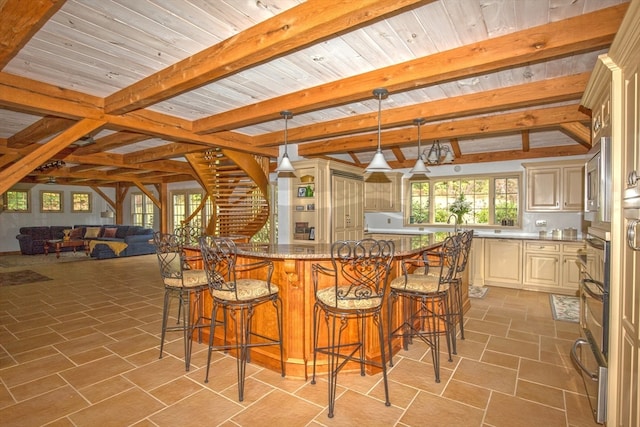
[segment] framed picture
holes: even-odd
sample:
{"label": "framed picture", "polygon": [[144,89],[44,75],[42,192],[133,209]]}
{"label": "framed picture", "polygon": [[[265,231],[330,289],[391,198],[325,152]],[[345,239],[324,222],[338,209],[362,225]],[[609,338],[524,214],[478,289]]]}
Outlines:
{"label": "framed picture", "polygon": [[297,196],[300,197],[305,197],[306,193],[306,187],[298,187]]}
{"label": "framed picture", "polygon": [[315,227],[310,227],[309,230],[309,240],[315,240]]}
{"label": "framed picture", "polygon": [[296,211],[304,211],[304,206],[300,205],[295,207]]}
{"label": "framed picture", "polygon": [[307,211],[314,211],[315,209],[315,204],[307,204],[307,208],[306,206]]}

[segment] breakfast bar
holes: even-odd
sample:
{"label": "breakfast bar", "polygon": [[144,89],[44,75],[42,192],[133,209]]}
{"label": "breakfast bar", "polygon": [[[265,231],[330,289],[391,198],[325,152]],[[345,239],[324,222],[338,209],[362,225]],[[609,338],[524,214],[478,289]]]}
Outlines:
{"label": "breakfast bar", "polygon": [[[313,361],[313,308],[315,300],[311,272],[314,262],[331,267],[331,244],[238,244],[238,263],[251,262],[261,259],[269,259],[273,261],[274,267],[272,282],[278,286],[283,305],[283,340],[286,376],[306,379],[311,373]],[[405,259],[419,256],[423,250],[437,248],[449,233],[430,233],[427,234],[393,238],[395,246],[395,253],[390,274],[390,281],[402,273],[401,263]],[[253,348],[250,361],[277,371],[280,365],[278,347]],[[276,329],[272,316],[263,316],[259,308],[254,315],[252,326],[256,332],[264,332],[272,335]],[[374,326],[368,324],[370,341],[366,352],[368,358],[379,360],[380,355]],[[205,309],[207,313],[211,311],[211,296],[205,291]],[[469,307],[468,293],[464,285],[463,303],[465,312]],[[317,368],[318,372],[324,372],[324,361],[319,358]],[[393,346],[393,351],[397,352],[401,347],[399,340]],[[397,319],[392,319],[393,325],[398,325],[400,321],[399,309]],[[331,286],[329,282],[319,284],[322,287]],[[223,338],[220,331],[220,336],[216,336],[216,340]],[[198,248],[188,250],[198,252]]]}

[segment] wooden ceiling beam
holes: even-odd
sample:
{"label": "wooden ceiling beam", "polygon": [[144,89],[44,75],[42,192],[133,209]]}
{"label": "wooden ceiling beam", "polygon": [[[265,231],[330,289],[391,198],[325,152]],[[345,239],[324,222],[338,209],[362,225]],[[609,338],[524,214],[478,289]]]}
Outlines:
{"label": "wooden ceiling beam", "polygon": [[98,139],[92,144],[86,145],[75,150],[74,154],[79,155],[93,154],[98,152],[102,152],[129,145],[146,140],[151,139],[151,136],[139,133],[127,131],[120,131]]}
{"label": "wooden ceiling beam", "polygon": [[[432,122],[525,107],[529,108],[549,103],[580,100],[586,87],[590,73],[583,73],[575,75],[475,93],[402,107],[384,110],[381,119],[382,128],[411,124],[416,117],[425,118],[425,122]],[[377,129],[377,112],[349,117],[306,126],[301,126],[288,130],[288,142],[302,142]],[[282,132],[273,132],[255,137],[255,146],[278,146],[282,140]]]}
{"label": "wooden ceiling beam", "polygon": [[[515,130],[538,129],[556,127],[563,123],[588,120],[588,116],[579,110],[577,103],[565,106],[535,109],[490,116],[471,118],[424,125],[422,127],[422,135],[428,135],[430,139],[444,139],[459,138],[491,134],[509,133]],[[377,133],[370,133],[314,142],[298,145],[298,154],[305,157],[350,151],[358,152],[375,150],[377,142]],[[417,143],[417,132],[414,127],[382,132],[381,144],[383,148],[400,147]]]}
{"label": "wooden ceiling beam", "polygon": [[106,121],[109,128],[142,133],[171,141],[181,141],[201,144],[206,147],[220,147],[272,157],[277,157],[278,152],[277,148],[257,148],[253,146],[251,137],[228,131],[207,135],[198,135],[190,132],[191,122],[180,118],[148,110],[138,111],[123,115],[105,115],[102,110],[103,99],[72,90],[65,89],[19,76],[0,72],[0,107],[33,114],[54,115],[73,119],[86,118]]}
{"label": "wooden ceiling beam", "polygon": [[405,62],[274,98],[197,120],[193,124],[193,132],[203,133],[246,126],[275,119],[284,105],[296,115],[324,108],[372,99],[372,90],[377,87],[385,87],[392,93],[433,85],[544,60],[604,48],[610,45],[619,27],[628,5],[622,4],[553,23],[516,32]]}
{"label": "wooden ceiling beam", "polygon": [[40,141],[50,136],[58,133],[68,128],[76,122],[76,120],[52,116],[46,116],[8,138],[8,147],[15,148],[21,148]]}
{"label": "wooden ceiling beam", "polygon": [[571,136],[579,142],[582,145],[586,148],[590,149],[592,145],[591,136],[591,131],[590,127],[583,124],[579,122],[573,122],[571,123],[564,123],[560,124],[560,128]]}
{"label": "wooden ceiling beam", "polygon": [[100,128],[106,123],[102,121],[88,119],[83,119],[68,129],[45,144],[25,155],[22,160],[0,171],[0,194],[5,192],[21,179],[32,171],[44,161],[49,160],[61,150],[74,142],[81,137],[92,131]]}
{"label": "wooden ceiling beam", "polygon": [[340,32],[356,28],[386,15],[417,3],[424,3],[424,0],[360,0],[356,2],[345,0],[307,0],[306,2],[285,11],[240,33],[145,78],[134,84],[107,97],[105,101],[105,111],[110,114],[121,114],[149,106],[233,74],[247,68],[288,54]]}
{"label": "wooden ceiling beam", "polygon": [[24,0],[3,0],[0,4],[0,28],[4,29],[0,33],[0,70],[4,68],[9,62],[32,37],[64,4],[65,0],[46,0],[25,2]]}

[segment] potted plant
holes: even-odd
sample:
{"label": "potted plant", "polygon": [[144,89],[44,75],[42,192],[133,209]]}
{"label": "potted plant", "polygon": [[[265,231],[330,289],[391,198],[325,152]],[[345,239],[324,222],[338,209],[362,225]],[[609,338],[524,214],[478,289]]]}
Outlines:
{"label": "potted plant", "polygon": [[449,207],[449,211],[455,215],[456,215],[458,224],[462,224],[463,218],[465,214],[471,212],[472,205],[471,202],[466,200],[464,194],[461,193],[456,199]]}

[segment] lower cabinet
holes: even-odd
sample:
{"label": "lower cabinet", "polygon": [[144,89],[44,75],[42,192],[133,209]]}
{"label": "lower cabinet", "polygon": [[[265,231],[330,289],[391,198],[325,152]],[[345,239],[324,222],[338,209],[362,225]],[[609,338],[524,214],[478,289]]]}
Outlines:
{"label": "lower cabinet", "polygon": [[578,289],[580,277],[579,267],[576,262],[578,251],[583,248],[583,244],[577,243],[528,241],[524,241],[525,251],[525,269],[524,284],[526,289],[534,289],[555,292],[573,293]]}
{"label": "lower cabinet", "polygon": [[518,288],[522,288],[522,240],[512,239],[484,239],[484,284],[491,285]]}
{"label": "lower cabinet", "polygon": [[580,272],[576,262],[579,251],[584,248],[584,244],[579,242],[574,243],[559,241],[529,240],[489,238],[474,238],[469,263],[469,279],[471,284],[477,286],[489,285],[521,289],[569,294],[573,294],[579,288]]}

